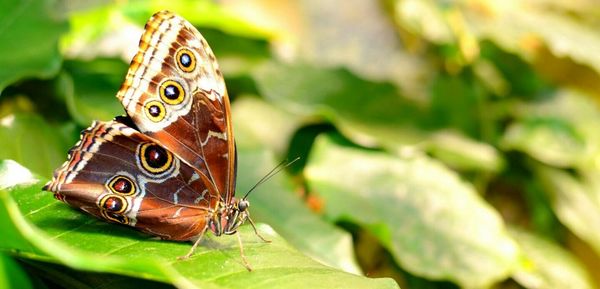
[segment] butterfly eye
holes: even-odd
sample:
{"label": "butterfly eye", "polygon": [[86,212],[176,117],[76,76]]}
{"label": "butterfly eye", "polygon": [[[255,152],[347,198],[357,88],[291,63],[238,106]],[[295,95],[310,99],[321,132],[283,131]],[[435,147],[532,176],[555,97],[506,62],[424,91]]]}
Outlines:
{"label": "butterfly eye", "polygon": [[143,168],[147,171],[154,174],[159,174],[164,172],[168,170],[171,166],[173,162],[173,158],[172,154],[168,152],[163,148],[153,143],[145,143],[140,146],[138,157]]}
{"label": "butterfly eye", "polygon": [[185,92],[182,86],[176,81],[168,80],[163,82],[160,86],[160,96],[163,101],[168,104],[175,105],[182,103],[185,97]]}
{"label": "butterfly eye", "polygon": [[158,122],[164,119],[166,115],[165,107],[164,106],[161,102],[154,100],[155,101],[151,101],[147,102],[145,106],[144,105],[146,115],[150,120],[154,122]]}
{"label": "butterfly eye", "polygon": [[238,208],[240,212],[244,212],[249,206],[249,202],[246,200],[240,200],[238,204]]}
{"label": "butterfly eye", "polygon": [[124,197],[112,194],[110,194],[105,196],[101,199],[99,203],[99,207],[103,210],[109,213],[121,213],[125,211],[127,209],[128,205],[127,201]]}
{"label": "butterfly eye", "polygon": [[123,195],[133,195],[136,193],[136,189],[135,185],[130,178],[129,178],[125,176],[115,176],[108,184],[108,189],[114,193],[115,193]]}
{"label": "butterfly eye", "polygon": [[178,67],[183,71],[188,73],[193,71],[195,69],[196,65],[196,59],[193,52],[186,48],[182,48],[176,52],[176,59]]}

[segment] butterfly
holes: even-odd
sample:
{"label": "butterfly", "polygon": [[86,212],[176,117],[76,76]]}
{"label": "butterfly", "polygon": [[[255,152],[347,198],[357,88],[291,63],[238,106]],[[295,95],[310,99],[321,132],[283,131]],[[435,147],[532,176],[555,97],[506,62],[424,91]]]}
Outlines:
{"label": "butterfly", "polygon": [[[197,29],[184,19],[168,11],[162,11],[153,15],[147,23],[139,44],[139,50],[132,60],[125,80],[117,94],[126,111],[126,115],[107,122],[96,121],[81,133],[80,141],[69,151],[67,161],[54,172],[53,179],[42,188],[54,193],[55,198],[101,219],[130,226],[163,239],[184,241],[195,240],[191,250],[183,258],[190,257],[206,232],[211,231],[215,236],[235,234],[238,227],[248,220],[259,237],[266,241],[258,232],[249,214],[247,195],[240,199],[235,199],[237,156],[231,120],[231,109],[223,77],[212,50]],[[241,240],[238,233],[241,256],[247,270],[251,269],[244,255]]]}

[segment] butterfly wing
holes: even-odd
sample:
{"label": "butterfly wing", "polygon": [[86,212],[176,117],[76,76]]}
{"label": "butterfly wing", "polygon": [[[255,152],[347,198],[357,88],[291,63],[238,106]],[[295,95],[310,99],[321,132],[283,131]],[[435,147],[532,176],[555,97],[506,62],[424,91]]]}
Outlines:
{"label": "butterfly wing", "polygon": [[207,186],[214,186],[225,203],[229,203],[235,191],[235,177],[236,155],[230,116],[230,105],[223,78],[211,49],[197,29],[184,19],[170,12],[162,11],[153,15],[146,25],[145,31],[140,41],[140,49],[133,59],[125,81],[117,95],[124,106],[127,113],[141,132],[148,135],[189,165],[199,170],[208,181]]}
{"label": "butterfly wing", "polygon": [[132,226],[148,233],[172,240],[188,240],[201,234],[206,228],[207,221],[211,214],[210,209],[216,206],[219,196],[212,188],[206,187],[198,171],[187,164],[145,135],[115,119],[109,122],[96,122],[90,127],[82,132],[81,139],[69,152],[68,160],[55,172],[54,177],[43,189],[55,193],[56,198],[72,206],[103,219]]}

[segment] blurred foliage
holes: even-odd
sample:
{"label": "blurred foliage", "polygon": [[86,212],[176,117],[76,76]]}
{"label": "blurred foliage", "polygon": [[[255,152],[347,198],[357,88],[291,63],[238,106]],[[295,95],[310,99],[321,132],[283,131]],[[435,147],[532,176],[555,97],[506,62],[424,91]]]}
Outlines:
{"label": "blurred foliage", "polygon": [[[441,288],[600,288],[600,106],[600,8],[594,0],[566,1],[555,0],[509,1],[476,0],[294,1],[97,1],[7,0],[0,2],[0,160],[0,225],[5,235],[0,243],[0,286],[26,288],[96,288],[105,286],[207,288],[273,287],[350,288]],[[65,159],[66,151],[78,140],[78,133],[95,119],[108,120],[124,111],[115,97],[148,17],[162,8],[172,10],[196,25],[211,45],[223,70],[232,102],[233,119],[239,155],[238,194],[245,192],[282,159],[302,159],[262,186],[250,196],[252,214],[275,243],[261,244],[246,225],[241,231],[248,257],[258,270],[248,274],[239,263],[236,243],[229,238],[210,238],[192,263],[175,262],[190,244],[156,241],[131,229],[101,222],[56,202],[39,187]]]}

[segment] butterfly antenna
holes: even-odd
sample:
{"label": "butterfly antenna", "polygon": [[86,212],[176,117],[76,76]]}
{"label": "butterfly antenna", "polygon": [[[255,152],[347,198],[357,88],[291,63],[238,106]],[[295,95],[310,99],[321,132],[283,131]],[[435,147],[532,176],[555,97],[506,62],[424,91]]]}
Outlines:
{"label": "butterfly antenna", "polygon": [[281,162],[264,176],[246,193],[242,199],[246,199],[250,193],[260,185],[267,181],[271,178],[277,174],[282,170],[288,167],[301,158],[297,156],[294,160],[290,161],[285,160]]}

